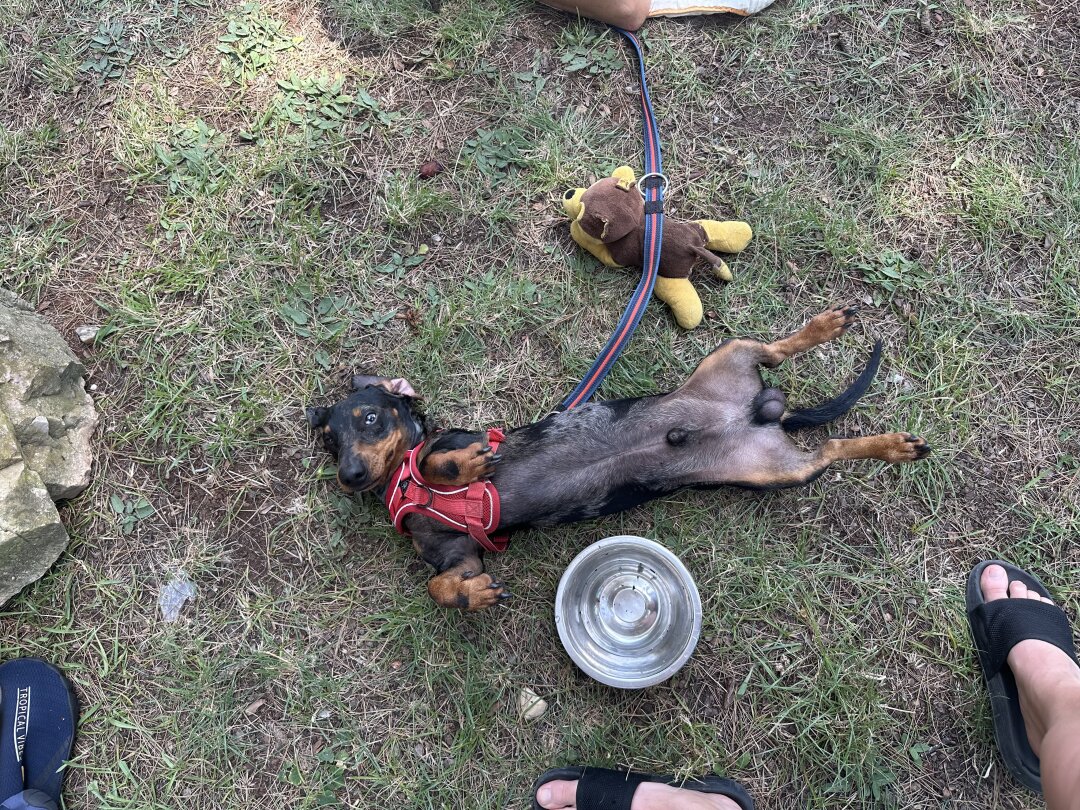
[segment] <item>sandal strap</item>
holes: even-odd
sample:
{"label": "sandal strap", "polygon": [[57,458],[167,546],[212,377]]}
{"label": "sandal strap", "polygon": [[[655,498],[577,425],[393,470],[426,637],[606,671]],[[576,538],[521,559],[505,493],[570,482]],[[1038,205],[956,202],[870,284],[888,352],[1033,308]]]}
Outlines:
{"label": "sandal strap", "polygon": [[647,780],[645,776],[637,773],[599,768],[587,768],[578,781],[575,801],[577,810],[630,810],[633,797],[638,785]]}
{"label": "sandal strap", "polygon": [[1051,644],[1067,653],[1075,662],[1076,654],[1072,636],[1072,629],[1065,613],[1059,606],[1030,599],[998,599],[980,604],[969,612],[973,627],[980,626],[984,629],[985,638],[977,640],[978,645],[988,656],[983,660],[985,677],[989,679],[999,674],[1006,666],[1008,654],[1015,645],[1024,640],[1040,640]]}

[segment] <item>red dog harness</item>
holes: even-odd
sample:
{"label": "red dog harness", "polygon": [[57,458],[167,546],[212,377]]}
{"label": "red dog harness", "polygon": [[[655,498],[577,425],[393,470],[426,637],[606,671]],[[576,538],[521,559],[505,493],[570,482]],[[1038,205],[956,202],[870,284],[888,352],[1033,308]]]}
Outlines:
{"label": "red dog harness", "polygon": [[[434,487],[423,480],[416,461],[425,444],[421,444],[406,452],[405,459],[386,490],[385,501],[396,530],[403,534],[409,534],[404,527],[404,519],[408,514],[419,513],[460,531],[466,532],[485,549],[492,552],[504,551],[508,547],[509,538],[508,533],[491,538],[488,533],[498,526],[500,515],[500,499],[495,486],[489,481],[474,482],[464,487]],[[487,440],[494,452],[505,437],[501,429],[494,428],[487,430]]]}

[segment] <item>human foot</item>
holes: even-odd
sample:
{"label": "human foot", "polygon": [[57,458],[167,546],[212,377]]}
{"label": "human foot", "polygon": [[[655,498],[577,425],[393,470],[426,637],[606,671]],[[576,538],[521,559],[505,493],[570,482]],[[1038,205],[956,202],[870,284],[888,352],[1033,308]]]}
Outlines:
{"label": "human foot", "polygon": [[[693,791],[655,783],[643,783],[637,787],[633,795],[631,810],[741,810],[740,805],[726,796],[704,794]],[[576,806],[577,781],[554,780],[543,785],[537,792],[537,802],[546,810],[573,810]]]}
{"label": "human foot", "polygon": [[[1009,652],[1007,661],[1017,686],[1021,711],[1029,744],[1036,756],[1040,756],[1042,742],[1051,720],[1065,711],[1080,711],[1080,668],[1065,651],[1045,641],[1034,639],[1019,641]],[[1007,572],[1002,566],[994,564],[985,568],[979,581],[984,600],[990,602],[1001,599],[1029,599],[1053,605],[1052,600],[1038,593],[1019,580],[1010,581]]]}
{"label": "human foot", "polygon": [[676,780],[666,777],[628,771],[588,767],[573,766],[551,769],[540,776],[534,786],[534,810],[596,810],[600,808],[620,808],[624,810],[754,810],[753,800],[742,786],[733,781],[710,774],[675,784]]}

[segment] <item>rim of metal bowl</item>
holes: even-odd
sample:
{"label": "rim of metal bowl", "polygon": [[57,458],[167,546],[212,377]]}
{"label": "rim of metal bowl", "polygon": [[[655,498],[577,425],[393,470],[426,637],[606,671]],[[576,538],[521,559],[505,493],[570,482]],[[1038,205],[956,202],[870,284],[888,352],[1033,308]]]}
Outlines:
{"label": "rim of metal bowl", "polygon": [[[699,592],[693,578],[681,560],[671,551],[656,541],[633,535],[620,535],[604,538],[588,546],[576,556],[560,578],[555,601],[555,622],[564,649],[577,666],[592,678],[605,685],[625,689],[635,689],[649,687],[665,681],[681,669],[692,654],[700,637],[702,621],[702,605]],[[686,597],[688,610],[692,615],[692,626],[683,649],[677,657],[659,672],[639,678],[625,678],[597,669],[581,653],[574,639],[570,636],[569,625],[564,608],[564,599],[576,573],[589,564],[611,546],[628,543],[650,551],[676,574]]]}

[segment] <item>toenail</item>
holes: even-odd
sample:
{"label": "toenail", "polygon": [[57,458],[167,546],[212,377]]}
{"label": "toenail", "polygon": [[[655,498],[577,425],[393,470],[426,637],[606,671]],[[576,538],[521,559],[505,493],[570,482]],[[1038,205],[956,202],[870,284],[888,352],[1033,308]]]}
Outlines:
{"label": "toenail", "polygon": [[551,798],[551,789],[546,787],[542,787],[538,792],[537,797],[538,801],[541,805],[545,805]]}

